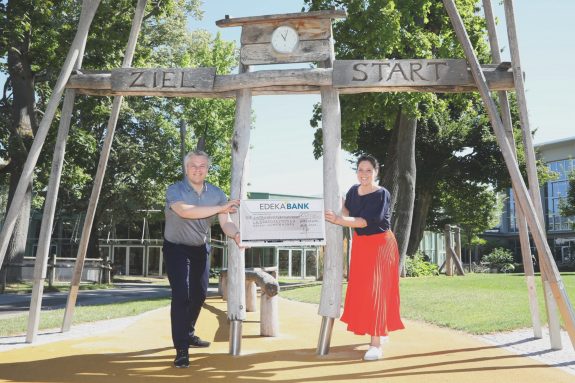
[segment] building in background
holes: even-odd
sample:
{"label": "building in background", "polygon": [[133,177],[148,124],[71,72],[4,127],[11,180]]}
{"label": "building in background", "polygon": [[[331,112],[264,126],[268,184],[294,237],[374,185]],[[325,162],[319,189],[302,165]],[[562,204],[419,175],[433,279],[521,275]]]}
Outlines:
{"label": "building in background", "polygon": [[[557,177],[541,186],[541,194],[545,223],[545,227],[549,245],[557,264],[561,266],[575,265],[575,216],[566,217],[561,215],[559,206],[562,199],[566,197],[569,189],[569,174],[575,170],[575,137],[572,137],[535,145],[538,157],[552,171],[557,173]],[[521,259],[520,243],[516,219],[516,203],[511,188],[507,193],[504,209],[499,226],[485,233],[484,238],[495,243],[500,242],[502,246],[513,249],[517,262]]]}

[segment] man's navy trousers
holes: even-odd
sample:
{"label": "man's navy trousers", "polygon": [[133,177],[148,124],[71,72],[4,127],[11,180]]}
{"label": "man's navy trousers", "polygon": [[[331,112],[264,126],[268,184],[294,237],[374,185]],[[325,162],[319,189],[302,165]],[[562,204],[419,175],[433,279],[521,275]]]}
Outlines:
{"label": "man's navy trousers", "polygon": [[164,239],[163,250],[167,273],[172,292],[171,305],[171,322],[172,338],[175,349],[187,349],[189,345],[189,337],[195,332],[195,325],[207,294],[209,271],[209,253],[207,245],[193,246],[174,244]]}

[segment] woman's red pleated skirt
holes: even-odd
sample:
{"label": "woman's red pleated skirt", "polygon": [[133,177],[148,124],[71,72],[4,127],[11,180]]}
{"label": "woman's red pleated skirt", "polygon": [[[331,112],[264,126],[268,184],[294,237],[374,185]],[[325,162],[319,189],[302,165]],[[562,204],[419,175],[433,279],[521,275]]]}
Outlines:
{"label": "woman's red pleated skirt", "polygon": [[404,329],[400,316],[399,275],[398,265],[399,261],[399,256],[397,243],[394,234],[389,230],[380,234],[360,236],[354,232],[353,236],[348,284],[343,313],[341,320],[348,324],[347,329],[358,335],[385,336],[391,331]]}

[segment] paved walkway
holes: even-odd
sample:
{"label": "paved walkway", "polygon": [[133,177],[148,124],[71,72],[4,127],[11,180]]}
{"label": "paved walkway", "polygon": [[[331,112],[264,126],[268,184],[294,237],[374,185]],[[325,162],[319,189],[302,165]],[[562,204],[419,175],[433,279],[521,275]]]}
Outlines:
{"label": "paved walkway", "polygon": [[[83,306],[126,302],[141,299],[169,298],[172,295],[169,286],[156,285],[150,284],[136,284],[122,283],[120,284],[115,284],[115,288],[110,289],[80,290],[77,299],[77,306]],[[11,315],[28,312],[30,308],[31,294],[0,294],[0,317],[4,315]],[[42,299],[42,310],[50,309],[51,310],[65,308],[69,293],[65,291],[63,292],[44,292]]]}
{"label": "paved walkway", "polygon": [[259,336],[259,313],[249,313],[243,327],[242,355],[238,357],[228,355],[228,326],[225,311],[227,304],[217,297],[209,297],[198,324],[201,336],[214,342],[209,349],[191,349],[191,366],[188,370],[171,368],[173,356],[169,331],[169,308],[163,308],[132,318],[74,326],[70,333],[40,335],[38,344],[28,345],[22,343],[22,338],[0,338],[0,381],[13,382],[116,382],[128,383],[180,381],[209,382],[370,382],[467,382],[517,382],[526,383],[555,382],[575,382],[575,354],[572,349],[566,352],[567,360],[550,366],[534,359],[550,353],[544,340],[531,343],[530,337],[504,340],[508,347],[530,345],[525,357],[491,343],[497,340],[474,336],[417,322],[405,321],[407,329],[392,334],[390,342],[385,347],[385,359],[374,362],[365,362],[361,359],[366,349],[367,337],[356,336],[346,331],[342,322],[336,320],[329,355],[321,357],[314,354],[321,320],[317,313],[317,306],[280,299],[280,336],[275,338],[263,338]]}

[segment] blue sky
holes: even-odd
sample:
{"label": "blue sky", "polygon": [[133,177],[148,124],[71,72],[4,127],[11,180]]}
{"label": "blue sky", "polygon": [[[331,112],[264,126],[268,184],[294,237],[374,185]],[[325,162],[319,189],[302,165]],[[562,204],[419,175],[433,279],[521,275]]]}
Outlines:
{"label": "blue sky", "polygon": [[[572,17],[575,12],[575,2],[571,0],[559,0],[547,2],[532,0],[514,1],[522,68],[526,74],[526,92],[531,128],[537,128],[534,140],[535,144],[575,136],[575,131],[571,118],[571,112],[575,107],[574,99],[571,92],[575,81],[568,68],[575,60],[575,45],[571,39],[575,34]],[[300,96],[255,96],[253,106],[256,117],[255,127],[252,132],[252,149],[250,155],[249,190],[254,191],[304,195],[317,195],[322,193],[322,159],[314,160],[312,152],[313,130],[309,124],[314,104],[320,101],[319,95]],[[190,28],[202,28],[214,33],[219,30],[223,38],[236,41],[238,46],[241,27],[217,28],[214,22],[227,14],[231,17],[253,16],[270,14],[300,12],[303,3],[298,0],[266,1],[244,0],[240,1],[222,0],[206,0],[204,6],[205,13],[203,21],[190,23]],[[495,0],[491,2],[500,25],[498,35],[503,60],[510,60],[505,28],[503,7]],[[341,186],[344,191],[355,182],[355,175],[351,166],[344,159],[350,155],[342,155],[342,172]]]}

